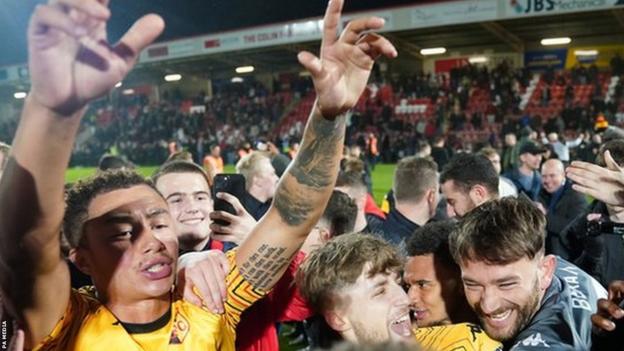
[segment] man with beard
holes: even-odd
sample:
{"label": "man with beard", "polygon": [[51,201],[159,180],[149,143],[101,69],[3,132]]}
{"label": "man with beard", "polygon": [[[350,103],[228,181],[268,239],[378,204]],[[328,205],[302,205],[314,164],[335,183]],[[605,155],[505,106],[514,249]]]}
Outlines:
{"label": "man with beard", "polygon": [[468,214],[452,234],[450,241],[451,253],[461,268],[466,298],[480,320],[485,331],[492,338],[504,343],[505,349],[518,350],[538,350],[555,348],[559,350],[588,350],[591,346],[591,316],[596,310],[596,303],[599,298],[607,296],[605,290],[592,278],[577,267],[562,259],[544,253],[546,221],[543,214],[530,201],[504,198],[486,203]]}
{"label": "man with beard", "polygon": [[[89,102],[109,92],[131,69],[142,50],[155,40],[165,27],[161,17],[151,14],[139,19],[115,46],[109,45],[106,39],[106,25],[109,18],[108,1],[86,0],[55,0],[35,8],[28,30],[29,66],[32,87],[24,106],[12,153],[0,184],[0,282],[4,302],[24,329],[26,348],[39,350],[234,350],[234,331],[242,312],[274,286],[320,216],[331,194],[338,172],[345,130],[345,113],[355,105],[365,86],[377,55],[396,57],[396,49],[384,38],[369,31],[383,28],[384,19],[376,17],[351,20],[338,38],[343,1],[330,1],[324,19],[321,59],[308,52],[299,53],[299,60],[312,76],[317,97],[305,129],[300,153],[279,184],[273,205],[237,250],[228,255],[230,266],[227,281],[228,296],[224,315],[217,315],[191,305],[172,294],[178,247],[178,240],[166,200],[143,177],[128,171],[105,172],[75,185],[64,199],[64,178],[74,142]],[[80,269],[92,276],[96,291],[71,291],[69,271],[61,255],[60,230],[71,244],[70,257]]]}
{"label": "man with beard", "polygon": [[500,344],[490,339],[478,326],[465,323],[435,327],[417,328],[410,319],[410,300],[401,286],[399,273],[403,265],[401,257],[393,246],[379,237],[361,233],[343,235],[329,241],[326,245],[311,253],[297,272],[297,284],[303,296],[311,307],[325,318],[327,325],[347,341],[362,345],[369,345],[388,341],[412,343],[416,342],[428,350],[440,351],[463,350],[499,350]]}
{"label": "man with beard", "polygon": [[452,213],[459,217],[463,216],[471,210],[489,200],[498,198],[499,177],[490,161],[484,156],[477,154],[460,153],[453,158],[444,168],[440,176],[441,189],[446,199],[448,207],[452,208]]}

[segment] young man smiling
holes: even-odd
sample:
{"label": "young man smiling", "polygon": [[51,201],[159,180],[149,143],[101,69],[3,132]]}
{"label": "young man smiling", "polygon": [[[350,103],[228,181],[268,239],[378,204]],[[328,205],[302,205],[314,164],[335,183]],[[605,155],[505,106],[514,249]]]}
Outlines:
{"label": "young man smiling", "polygon": [[[126,171],[103,173],[75,186],[64,201],[64,178],[74,141],[87,105],[92,100],[105,94],[124,78],[136,61],[140,52],[162,32],[165,25],[159,16],[147,15],[135,23],[116,46],[106,42],[106,24],[110,16],[106,0],[53,0],[36,8],[29,27],[29,69],[33,87],[25,103],[12,154],[0,184],[0,281],[8,306],[25,330],[27,347],[39,350],[163,350],[234,349],[234,332],[241,313],[276,283],[322,213],[335,183],[344,141],[345,123],[344,113],[356,104],[366,84],[376,57],[381,54],[394,58],[396,49],[384,38],[368,32],[383,27],[383,19],[375,17],[352,20],[338,38],[342,0],[331,0],[325,14],[321,58],[306,52],[299,53],[299,61],[311,74],[317,95],[298,156],[280,182],[271,208],[240,247],[229,255],[230,267],[227,278],[228,294],[224,315],[212,314],[173,296],[172,291],[178,248],[178,240],[166,201],[151,184],[136,174]],[[89,294],[70,290],[69,269],[61,256],[59,234],[62,228],[72,247],[71,257],[78,267],[92,276],[96,291]]]}
{"label": "young man smiling", "polygon": [[500,344],[492,340],[476,325],[460,324],[426,328],[417,328],[412,323],[410,316],[410,300],[400,284],[400,270],[404,266],[400,256],[394,247],[382,239],[367,234],[355,233],[343,235],[329,241],[326,245],[310,254],[306,259],[297,274],[297,283],[302,294],[311,307],[323,316],[330,327],[341,335],[347,341],[363,345],[375,344],[387,341],[417,343],[429,350],[440,351],[449,351],[458,349],[492,351],[499,350]]}
{"label": "young man smiling", "polygon": [[589,350],[591,346],[591,316],[595,311],[598,298],[606,296],[606,292],[595,280],[575,266],[566,261],[544,253],[545,231],[545,217],[536,206],[526,200],[518,200],[510,197],[488,202],[468,213],[451,236],[450,245],[454,259],[460,265],[466,298],[480,320],[485,331],[491,338],[503,342],[506,349],[519,350],[538,350],[554,348],[558,350]]}

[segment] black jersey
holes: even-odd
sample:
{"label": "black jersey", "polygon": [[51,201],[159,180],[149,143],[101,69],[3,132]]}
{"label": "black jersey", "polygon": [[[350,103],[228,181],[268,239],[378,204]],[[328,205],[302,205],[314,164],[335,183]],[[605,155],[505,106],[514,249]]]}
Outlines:
{"label": "black jersey", "polygon": [[518,334],[514,340],[505,345],[513,351],[530,350],[589,350],[591,346],[592,328],[591,315],[596,312],[598,299],[607,297],[606,290],[594,279],[576,266],[562,259],[557,256],[557,267],[551,284],[546,291],[540,308],[534,316],[527,327]]}

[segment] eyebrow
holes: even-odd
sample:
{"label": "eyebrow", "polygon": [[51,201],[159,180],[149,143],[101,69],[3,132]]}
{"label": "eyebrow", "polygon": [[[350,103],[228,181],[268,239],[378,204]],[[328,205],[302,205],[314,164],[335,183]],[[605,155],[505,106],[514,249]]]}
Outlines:
{"label": "eyebrow", "polygon": [[[166,197],[166,200],[168,200],[172,197],[177,196],[184,196],[188,194],[181,192],[175,192]],[[193,196],[200,195],[205,195],[210,196],[210,194],[206,191],[200,190],[202,191],[197,191],[192,193]]]}
{"label": "eyebrow", "polygon": [[167,209],[163,208],[155,208],[157,209],[149,210],[146,217],[149,219],[151,219],[151,218],[165,214],[168,214],[169,212]]}
{"label": "eyebrow", "polygon": [[[520,277],[516,275],[511,275],[513,276],[508,276],[497,279],[491,282],[494,284],[501,284],[508,283],[516,281],[520,279]],[[469,277],[463,277],[462,280],[466,283],[471,283],[481,285],[483,284]]]}
{"label": "eyebrow", "polygon": [[177,196],[183,196],[184,194],[180,192],[175,192],[171,194],[166,197],[166,201],[167,200],[172,197]]}

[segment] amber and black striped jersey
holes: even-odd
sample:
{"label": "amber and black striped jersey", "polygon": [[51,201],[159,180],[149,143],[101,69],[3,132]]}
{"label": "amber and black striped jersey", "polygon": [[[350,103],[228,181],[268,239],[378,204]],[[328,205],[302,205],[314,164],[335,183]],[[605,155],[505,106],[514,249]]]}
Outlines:
{"label": "amber and black striped jersey", "polygon": [[107,351],[116,350],[132,351],[147,350],[161,350],[165,351],[182,350],[235,350],[235,334],[242,312],[266,294],[262,291],[255,289],[242,277],[235,262],[235,249],[227,254],[231,268],[226,278],[227,288],[227,299],[225,305],[225,313],[220,315],[209,312],[180,299],[173,301],[169,312],[162,318],[162,324],[155,330],[131,330],[117,319],[109,310],[90,294],[85,291],[72,291],[68,308],[51,333],[34,350],[60,350],[64,351],[77,350]]}

